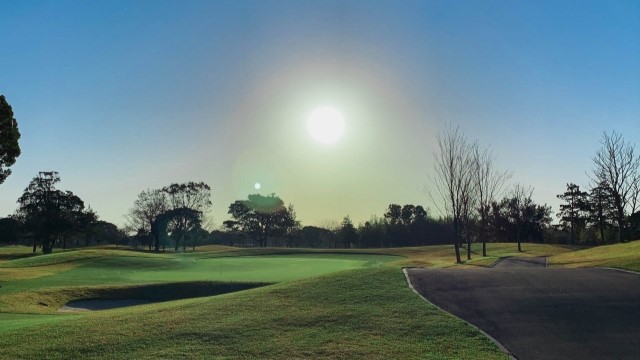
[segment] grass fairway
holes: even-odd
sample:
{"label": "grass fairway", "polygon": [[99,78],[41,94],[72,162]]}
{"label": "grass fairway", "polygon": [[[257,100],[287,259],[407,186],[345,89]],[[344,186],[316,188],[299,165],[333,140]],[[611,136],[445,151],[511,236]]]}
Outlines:
{"label": "grass fairway", "polygon": [[68,320],[13,330],[10,335],[0,337],[1,356],[8,359],[25,358],[42,358],[63,359],[76,358],[111,359],[191,358],[195,359],[224,358],[314,358],[345,359],[356,358],[379,359],[400,358],[459,359],[463,358],[504,359],[505,355],[492,343],[471,326],[440,311],[415,295],[407,286],[401,270],[393,267],[379,267],[339,273],[208,298],[190,299],[80,315]]}
{"label": "grass fairway", "polygon": [[[402,266],[453,267],[453,246],[435,246],[416,248],[353,250],[252,249],[212,247],[185,254],[157,254],[117,249],[91,249],[28,257],[23,249],[12,249],[0,266],[0,358],[89,358],[120,359],[143,358],[319,358],[340,359],[357,358],[502,359],[507,358],[494,344],[474,328],[427,303],[409,289],[401,270]],[[56,313],[56,309],[71,300],[91,298],[122,298],[160,300],[183,299],[186,295],[207,297],[170,301],[113,310],[75,314]],[[525,254],[517,253],[515,244],[489,244],[489,257],[480,258],[480,245],[473,245],[474,260],[461,266],[488,266],[501,256],[562,254],[572,249],[559,246],[524,244]],[[227,289],[241,290],[262,285],[266,286],[230,293]]]}
{"label": "grass fairway", "polygon": [[[287,255],[240,256],[243,252],[233,252],[234,256],[218,256],[214,253],[197,253],[198,256],[179,254],[152,254],[127,251],[101,250],[79,250],[16,260],[2,264],[0,268],[0,312],[51,312],[57,309],[49,305],[59,306],[62,300],[73,300],[74,293],[66,292],[68,296],[56,296],[55,289],[60,291],[73,287],[123,286],[140,284],[209,281],[239,283],[275,283],[312,277],[334,272],[381,265],[398,257],[381,255],[300,253]],[[43,302],[46,306],[35,306]]]}

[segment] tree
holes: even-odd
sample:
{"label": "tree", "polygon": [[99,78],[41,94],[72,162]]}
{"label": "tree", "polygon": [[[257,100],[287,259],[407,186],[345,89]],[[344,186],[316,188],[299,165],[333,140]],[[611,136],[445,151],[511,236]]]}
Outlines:
{"label": "tree", "polygon": [[515,225],[517,243],[519,252],[522,252],[521,241],[522,230],[525,216],[524,208],[532,202],[531,197],[533,193],[533,188],[530,187],[526,188],[520,184],[516,184],[512,190],[510,199],[507,204],[508,212],[512,221]]}
{"label": "tree", "polygon": [[[166,193],[158,189],[154,190],[147,189],[141,192],[126,216],[129,228],[138,232],[138,235],[143,236],[140,234],[151,234],[153,237],[152,227],[157,217],[168,210],[169,206]],[[154,249],[156,252],[160,250],[160,238],[153,238]]]}
{"label": "tree", "polygon": [[618,230],[618,241],[628,240],[626,220],[628,215],[635,213],[638,208],[640,194],[638,182],[640,182],[640,159],[635,152],[635,145],[625,141],[620,134],[614,131],[610,134],[604,132],[601,142],[602,146],[593,158],[594,164],[593,175],[597,183],[601,184],[605,184],[610,191],[616,212],[615,213]]}
{"label": "tree", "polygon": [[261,247],[266,247],[268,238],[276,236],[284,236],[288,230],[295,224],[295,213],[290,212],[288,208],[284,206],[284,202],[280,198],[274,194],[268,196],[264,196],[257,194],[247,196],[249,200],[238,200],[230,204],[228,213],[231,215],[232,219],[224,222],[224,226],[228,229],[234,232],[238,232],[250,237]]}
{"label": "tree", "polygon": [[285,235],[288,247],[292,247],[294,244],[294,239],[299,236],[301,231],[300,222],[296,220],[296,214],[294,206],[290,203],[286,211],[288,211],[287,218],[284,222],[285,230]]}
{"label": "tree", "polygon": [[18,214],[24,218],[25,226],[34,236],[33,250],[35,253],[37,240],[41,240],[42,250],[45,254],[51,253],[56,240],[62,236],[64,241],[64,236],[76,226],[78,220],[77,216],[84,210],[84,204],[81,199],[69,191],[62,191],[55,189],[55,184],[61,181],[58,173],[54,171],[41,172],[32,181],[18,200],[19,205]]}
{"label": "tree", "polygon": [[92,238],[95,237],[96,231],[97,230],[96,226],[99,218],[95,211],[93,211],[90,207],[82,212],[79,217],[78,221],[78,225],[79,229],[84,235],[85,243],[85,247],[88,247]]}
{"label": "tree", "polygon": [[427,212],[422,206],[418,205],[413,210],[413,219],[412,223],[427,221],[427,216],[428,216]]}
{"label": "tree", "polygon": [[0,243],[12,245],[17,245],[19,237],[20,237],[23,225],[21,221],[18,218],[9,216],[11,217],[0,218]]}
{"label": "tree", "polygon": [[489,225],[489,221],[491,209],[491,205],[501,193],[506,183],[513,175],[509,172],[501,172],[497,170],[492,154],[489,148],[481,149],[477,144],[473,150],[474,179],[476,188],[477,200],[477,210],[479,217],[478,230],[482,245],[483,256],[487,257],[486,244],[488,239]]}
{"label": "tree", "polygon": [[412,222],[413,224],[415,213],[415,206],[410,204],[407,204],[402,207],[401,214],[401,218],[402,224],[405,226],[409,226]]}
{"label": "tree", "polygon": [[75,232],[81,230],[80,224],[84,215],[84,204],[82,200],[71,192],[66,190],[59,198],[60,214],[58,231],[62,240],[62,247],[64,251],[67,246],[67,240],[70,235]]}
{"label": "tree", "polygon": [[20,134],[16,120],[14,116],[12,108],[7,102],[4,95],[0,95],[0,184],[2,184],[11,174],[9,167],[13,165],[21,153],[18,141],[20,138]]}
{"label": "tree", "polygon": [[344,248],[350,248],[352,245],[357,243],[358,239],[358,235],[356,230],[349,216],[344,217],[340,227],[339,232],[341,238],[344,246]]}
{"label": "tree", "polygon": [[114,224],[106,221],[98,220],[92,224],[91,229],[91,235],[96,244],[103,244],[101,243],[111,244],[115,243],[119,245],[121,239],[127,235]]}
{"label": "tree", "polygon": [[[211,188],[205,182],[186,182],[188,183],[177,184],[175,183],[163,188],[161,191],[167,195],[167,199],[170,209],[176,209],[185,208],[194,210],[203,214],[212,206],[211,198]],[[170,225],[173,237],[175,241],[175,251],[178,251],[180,242],[183,244],[183,251],[186,250],[185,235],[193,229],[189,228],[193,225],[193,219],[188,212],[182,212],[186,217],[177,216],[173,218]]]}
{"label": "tree", "polygon": [[396,225],[401,223],[402,219],[402,208],[400,205],[396,204],[390,204],[387,210],[384,215],[384,218],[390,223],[388,224]]}
{"label": "tree", "polygon": [[386,233],[385,227],[387,226],[386,222],[382,219],[373,215],[370,220],[367,221],[359,227],[360,239],[360,246],[366,248],[383,247],[385,243],[385,239]]}
{"label": "tree", "polygon": [[611,219],[615,219],[615,207],[612,200],[611,192],[607,184],[602,182],[594,186],[590,190],[588,199],[589,203],[588,209],[590,210],[588,218],[590,223],[597,224],[600,236],[600,240],[603,244],[606,242],[605,229],[609,227],[611,223]]}
{"label": "tree", "polygon": [[558,198],[566,202],[566,204],[560,204],[560,211],[557,215],[561,220],[566,229],[567,225],[569,225],[570,235],[570,243],[575,244],[575,236],[576,230],[584,229],[588,218],[588,194],[580,190],[580,187],[575,184],[571,183],[567,185],[567,190],[562,194],[557,195]]}
{"label": "tree", "polygon": [[473,166],[472,149],[466,138],[458,129],[448,126],[445,131],[437,135],[437,141],[439,149],[439,153],[434,154],[435,160],[435,175],[432,179],[437,192],[440,196],[446,214],[453,224],[453,238],[456,262],[461,263],[459,247],[462,239],[462,231],[465,207],[469,205],[470,195],[473,185],[472,178]]}
{"label": "tree", "polygon": [[551,218],[551,208],[546,205],[539,205],[533,202],[531,198],[531,188],[526,188],[518,184],[512,192],[510,197],[503,198],[500,202],[492,202],[491,206],[490,221],[490,230],[497,241],[507,242],[511,242],[515,240],[518,244],[519,251],[522,251],[521,245],[522,239],[541,242],[544,240],[544,231],[550,226]]}
{"label": "tree", "polygon": [[412,209],[406,209],[403,214],[403,206],[396,204],[390,204],[387,210],[384,214],[384,218],[386,221],[386,229],[385,233],[387,240],[387,246],[401,246],[405,245],[407,236],[406,226],[404,224],[403,215],[407,217],[409,221],[412,216]]}
{"label": "tree", "polygon": [[[158,215],[154,220],[151,227],[151,233],[154,237],[155,241],[155,251],[158,252],[160,247],[160,243],[165,244],[164,239],[167,235],[167,229],[170,223],[175,221],[176,219],[180,219],[184,221],[184,227],[174,231],[184,231],[184,233],[177,235],[183,237],[187,233],[196,229],[200,228],[202,212],[185,207],[172,209]],[[164,250],[164,244],[163,246],[163,252]]]}

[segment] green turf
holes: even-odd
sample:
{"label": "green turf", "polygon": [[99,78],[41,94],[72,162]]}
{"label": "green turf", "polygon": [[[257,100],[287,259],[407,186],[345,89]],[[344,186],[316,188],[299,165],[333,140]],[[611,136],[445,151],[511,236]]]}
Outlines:
{"label": "green turf", "polygon": [[0,336],[0,357],[8,359],[26,358],[53,359],[85,358],[98,359],[142,359],[165,358],[179,359],[248,358],[281,359],[285,358],[372,359],[459,359],[463,358],[502,359],[506,357],[493,343],[469,325],[437,309],[414,294],[408,287],[400,269],[390,266],[350,271],[208,298],[190,299],[87,314],[71,319],[12,331],[10,336]]}
{"label": "green turf", "polygon": [[588,249],[558,255],[551,257],[549,262],[553,266],[578,267],[591,267],[595,266],[619,268],[629,270],[640,271],[640,240],[630,242],[596,247]]}
{"label": "green turf", "polygon": [[[16,330],[44,324],[56,323],[62,320],[68,320],[78,316],[73,314],[61,315],[54,314],[50,315],[20,314],[4,313],[0,313],[0,338],[7,335],[4,334]],[[0,357],[2,357],[2,351],[0,351]]]}
{"label": "green turf", "polygon": [[[378,266],[384,263],[399,258],[394,256],[350,254],[312,254],[278,255],[190,258],[177,255],[169,257],[135,256],[124,256],[112,253],[108,255],[101,254],[97,255],[93,252],[77,252],[73,253],[63,253],[57,258],[51,255],[44,260],[28,259],[15,260],[5,264],[5,268],[12,263],[17,263],[19,272],[42,271],[44,264],[58,265],[62,262],[66,263],[73,262],[73,266],[48,276],[1,282],[0,295],[20,291],[51,287],[113,285],[136,284],[164,282],[205,281],[262,282],[280,282],[311,277],[334,272],[365,267]],[[26,260],[30,264],[37,264],[38,266],[29,267],[25,265]]]}
{"label": "green turf", "polygon": [[0,246],[0,265],[5,261],[21,258],[34,256],[37,255],[33,253],[31,247],[28,247],[19,245],[17,246]]}
{"label": "green turf", "polygon": [[[195,252],[157,254],[130,250],[108,249],[75,250],[31,257],[8,255],[0,266],[0,358],[103,358],[107,359],[152,358],[320,358],[339,359],[362,358],[380,359],[395,358],[412,359],[507,358],[500,350],[477,330],[441,311],[419,297],[408,288],[400,267],[420,265],[442,267],[454,265],[453,246],[359,250],[249,249],[217,247]],[[69,300],[87,298],[135,298],[162,301],[193,296],[205,296],[224,293],[238,286],[261,288],[208,297],[170,301],[121,309],[79,314],[56,314],[55,310]],[[479,257],[480,245],[473,245],[474,260],[462,266],[489,265],[499,257],[517,254],[515,244],[489,244],[489,257]],[[525,255],[554,255],[573,251],[568,247],[524,244]],[[20,312],[43,313],[39,315],[16,314]],[[25,249],[17,249],[15,253],[26,254]]]}

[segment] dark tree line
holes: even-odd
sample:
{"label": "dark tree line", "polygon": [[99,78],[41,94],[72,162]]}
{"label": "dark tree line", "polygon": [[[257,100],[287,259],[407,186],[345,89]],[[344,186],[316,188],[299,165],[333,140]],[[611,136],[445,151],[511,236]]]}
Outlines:
{"label": "dark tree line", "polygon": [[123,238],[124,234],[113,224],[99,220],[98,216],[91,208],[87,208],[82,200],[72,192],[60,190],[55,187],[60,181],[60,175],[54,171],[48,171],[39,173],[29,184],[18,201],[19,206],[16,213],[6,218],[0,219],[0,243],[11,244],[31,244],[34,253],[39,246],[43,253],[51,253],[56,245],[65,249],[69,246],[88,246],[95,243],[114,243]]}
{"label": "dark tree line", "polygon": [[268,196],[256,195],[249,195],[247,200],[238,200],[230,205],[229,210],[232,219],[224,222],[224,231],[213,231],[210,236],[211,243],[235,246],[275,246],[321,248],[365,248],[411,246],[442,244],[449,242],[448,226],[444,221],[431,219],[422,206],[390,204],[383,217],[374,217],[356,227],[349,216],[344,217],[341,223],[301,227],[295,216],[295,212],[292,205],[286,206],[278,196],[273,194]]}

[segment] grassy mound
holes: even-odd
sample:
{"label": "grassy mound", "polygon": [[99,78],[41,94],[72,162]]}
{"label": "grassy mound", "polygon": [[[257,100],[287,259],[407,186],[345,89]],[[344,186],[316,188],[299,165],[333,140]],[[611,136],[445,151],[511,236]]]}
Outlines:
{"label": "grassy mound", "polygon": [[556,255],[550,258],[551,265],[559,265],[569,267],[592,267],[596,266],[605,267],[609,267],[640,271],[640,240],[636,240],[628,243],[623,243],[596,247],[588,249],[573,252]]}
{"label": "grassy mound", "polygon": [[45,322],[31,328],[12,331],[10,336],[0,336],[1,357],[9,359],[25,358],[56,359],[81,358],[112,359],[191,358],[195,359],[224,358],[313,358],[346,359],[350,358],[455,359],[465,358],[504,359],[505,355],[492,343],[474,328],[426,303],[409,289],[400,268],[379,267],[370,269],[356,270],[208,298],[192,299],[65,317],[65,321]]}

